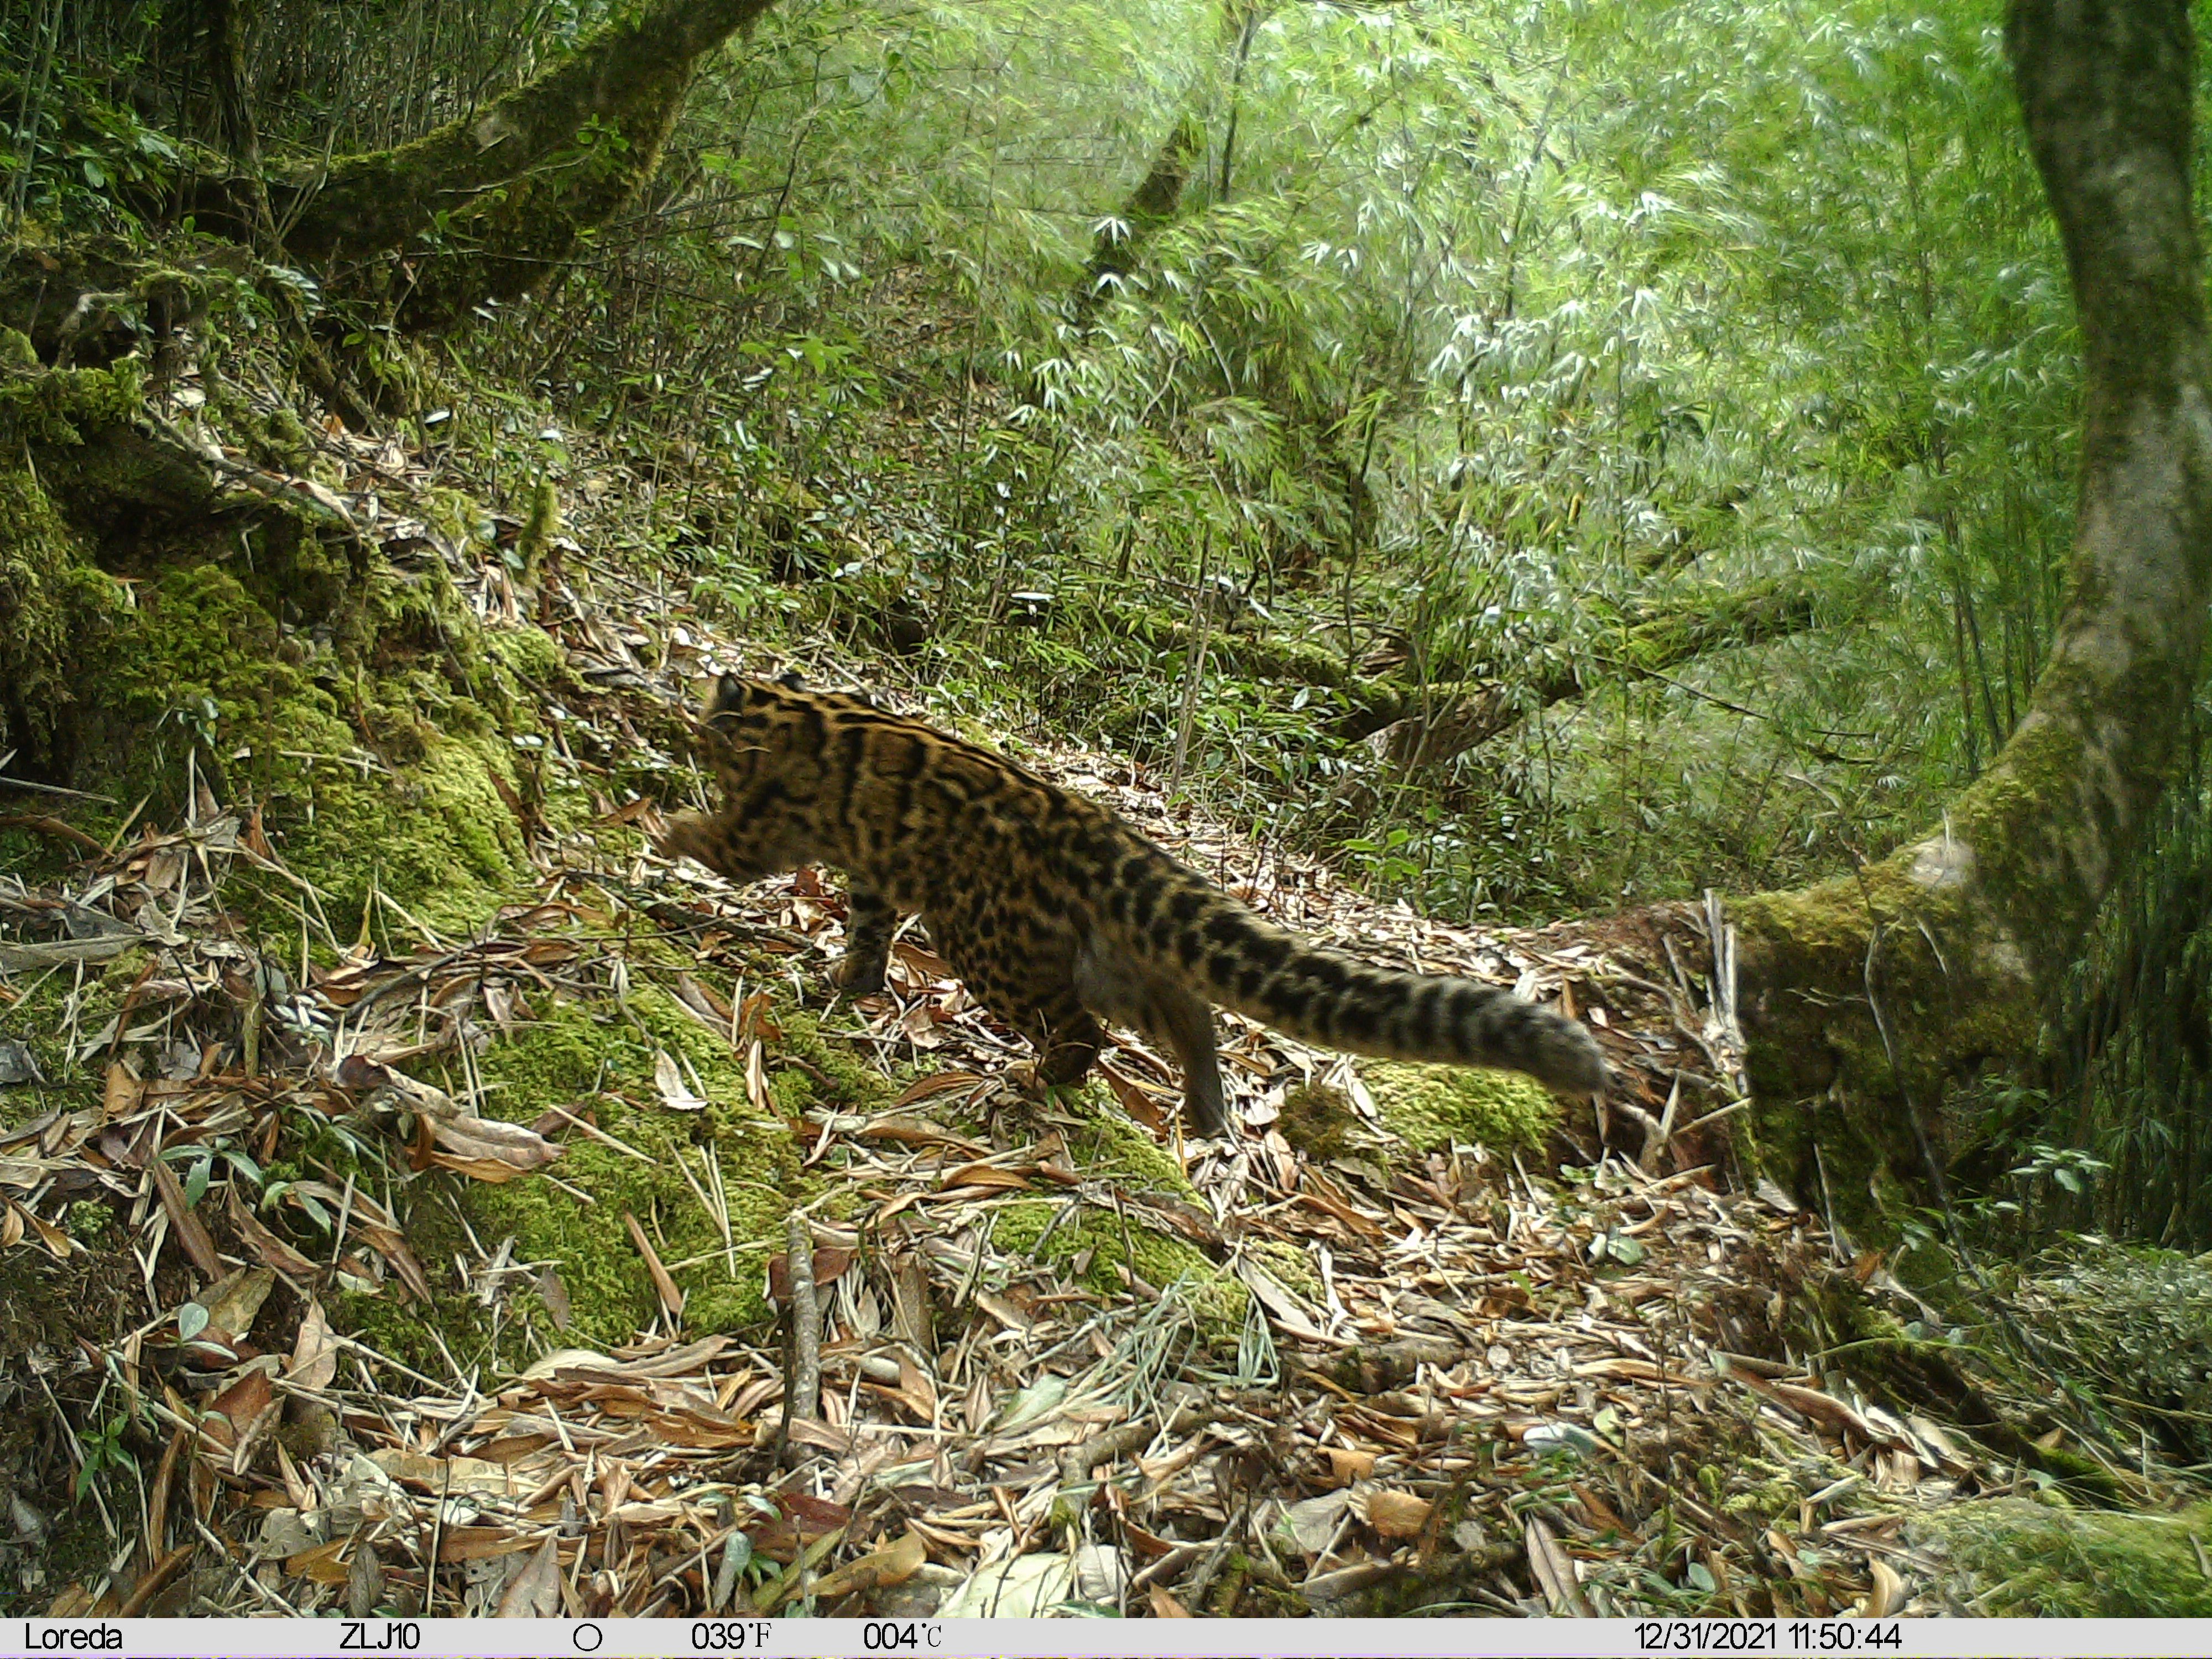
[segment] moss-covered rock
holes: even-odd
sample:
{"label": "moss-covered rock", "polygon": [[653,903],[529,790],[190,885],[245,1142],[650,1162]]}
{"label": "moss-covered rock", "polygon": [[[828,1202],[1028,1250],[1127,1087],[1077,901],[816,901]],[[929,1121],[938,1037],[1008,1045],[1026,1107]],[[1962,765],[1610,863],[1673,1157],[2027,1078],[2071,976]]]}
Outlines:
{"label": "moss-covered rock", "polygon": [[1359,1063],[1359,1075],[1378,1107],[1387,1128],[1418,1152],[1470,1142],[1501,1150],[1539,1147],[1559,1116],[1560,1106],[1548,1091],[1522,1074],[1495,1070],[1364,1060]]}
{"label": "moss-covered rock", "polygon": [[137,380],[127,373],[87,371],[76,374],[17,373],[0,376],[0,744],[17,752],[16,769],[34,776],[66,772],[75,761],[74,713],[84,693],[79,665],[86,652],[98,650],[125,604],[123,590],[94,564],[81,537],[59,510],[34,465],[25,463],[33,447],[82,443],[82,427],[116,418],[116,410],[135,406]]}
{"label": "moss-covered rock", "polygon": [[2006,1498],[1955,1504],[1923,1513],[1908,1523],[1908,1540],[1942,1551],[1959,1572],[1951,1593],[1977,1613],[2034,1617],[2190,1618],[2212,1616],[2212,1577],[2207,1577],[2197,1544],[2212,1528],[2212,1512],[2202,1508],[2176,1516],[2076,1510],[2063,1504]]}
{"label": "moss-covered rock", "polygon": [[195,563],[171,569],[148,586],[137,608],[116,625],[105,697],[117,722],[107,736],[106,769],[128,782],[133,774],[173,792],[186,751],[226,798],[264,803],[269,833],[288,863],[352,917],[375,890],[389,895],[434,927],[467,932],[513,892],[523,851],[520,827],[505,796],[515,788],[513,752],[481,708],[465,719],[450,689],[433,697],[394,665],[374,678],[360,659],[313,658],[227,567]]}

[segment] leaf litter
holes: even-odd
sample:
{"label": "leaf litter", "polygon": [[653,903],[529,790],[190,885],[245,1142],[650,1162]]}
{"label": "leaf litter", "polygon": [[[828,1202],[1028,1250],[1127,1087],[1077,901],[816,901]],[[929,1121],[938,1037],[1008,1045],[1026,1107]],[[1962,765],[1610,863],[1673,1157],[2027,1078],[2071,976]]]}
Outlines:
{"label": "leaf litter", "polygon": [[[733,941],[772,958],[816,1005],[844,906],[814,871],[742,889],[641,850],[658,812],[583,756],[626,753],[680,780],[670,712],[744,653],[658,585],[571,542],[536,611],[564,649],[571,686],[549,693],[548,766],[597,798],[594,825],[564,838],[526,818],[540,892],[454,941],[385,906],[382,945],[338,937],[252,811],[189,779],[181,823],[145,823],[40,885],[0,874],[0,1249],[77,1258],[88,1205],[119,1225],[124,1336],[35,1345],[9,1392],[59,1416],[81,1468],[98,1425],[126,1407],[155,1453],[127,1460],[137,1502],[118,1513],[85,1481],[112,1548],[43,1595],[52,1617],[143,1613],[554,1615],[881,1614],[1883,1613],[1961,1610],[1940,1562],[1909,1534],[1916,1512],[2028,1486],[2021,1466],[1923,1416],[1887,1410],[1792,1334],[1791,1304],[1842,1258],[1817,1218],[1767,1182],[1743,1191],[1725,1123],[1745,1094],[1725,918],[1707,905],[1704,962],[1632,928],[1469,932],[1377,903],[1165,798],[1152,775],[1121,757],[1043,747],[1024,761],[1099,798],[1276,920],[1377,960],[1468,975],[1565,1004],[1595,1030],[1621,1085],[1539,1157],[1467,1144],[1416,1155],[1391,1139],[1355,1066],[1225,1014],[1224,1077],[1241,1127],[1230,1143],[1182,1141],[1172,1069],[1126,1034],[1099,1069],[1111,1096],[1176,1164],[1180,1181],[1083,1167],[1063,1108],[1019,1103],[1002,1075],[1022,1050],[912,933],[898,941],[886,992],[839,1008],[824,1028],[901,1088],[886,1110],[811,1113],[801,1132],[810,1273],[741,1251],[720,1160],[702,1147],[681,1171],[732,1272],[759,1272],[787,1322],[811,1326],[819,1404],[787,1419],[794,1365],[773,1334],[686,1328],[684,1290],[635,1213],[612,1214],[651,1273],[658,1316],[628,1344],[548,1350],[520,1370],[418,1370],[331,1326],[325,1299],[343,1289],[428,1305],[454,1279],[487,1306],[529,1290],[567,1327],[562,1263],[514,1261],[511,1239],[447,1262],[418,1255],[404,1218],[441,1182],[556,1182],[580,1139],[652,1161],[575,1108],[513,1124],[404,1069],[433,1054],[459,1064],[503,1038],[525,998],[622,996],[636,932],[690,958],[670,985],[676,1005],[742,1060],[746,1108],[766,1116],[783,1033],[763,987],[724,996]],[[491,629],[526,625],[507,567],[377,502],[408,465],[391,446],[326,433],[358,475],[334,505],[402,568],[440,563]],[[1110,1264],[1000,1229],[1009,1206],[1043,1201],[1072,1238],[1092,1218],[1188,1245],[1212,1277],[1149,1283],[1135,1251]],[[224,883],[242,867],[296,895],[302,945],[290,955],[234,921]],[[1326,1153],[1285,1138],[1285,1097],[1318,1083],[1349,1103],[1352,1134]],[[679,1055],[654,1053],[659,1109],[696,1115],[711,1103]],[[88,1020],[88,979],[131,950],[146,959],[112,1013]],[[42,986],[67,983],[54,1030],[32,1032],[15,1016]],[[366,1153],[343,1178],[313,1148],[337,1134]],[[42,1538],[53,1519],[16,1495],[15,1536]],[[50,1039],[69,1077],[42,1074],[30,1037]]]}

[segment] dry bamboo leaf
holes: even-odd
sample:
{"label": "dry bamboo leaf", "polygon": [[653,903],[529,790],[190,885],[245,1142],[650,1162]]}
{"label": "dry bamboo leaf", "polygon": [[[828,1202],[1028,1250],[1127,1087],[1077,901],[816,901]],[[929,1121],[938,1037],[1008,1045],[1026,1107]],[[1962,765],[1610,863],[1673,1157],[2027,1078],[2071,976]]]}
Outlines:
{"label": "dry bamboo leaf", "polygon": [[925,1049],[934,1049],[945,1042],[935,1009],[927,1003],[918,1003],[907,1008],[899,1017],[897,1024],[915,1047]]}
{"label": "dry bamboo leaf", "polygon": [[474,1178],[496,1183],[508,1181],[561,1158],[566,1148],[549,1140],[532,1127],[464,1115],[450,1120],[430,1120],[433,1136],[441,1150],[431,1156],[431,1163]]}
{"label": "dry bamboo leaf", "polygon": [[766,1083],[763,1044],[757,1036],[751,1042],[747,1051],[745,1065],[745,1083],[748,1103],[756,1112],[764,1115],[773,1115],[773,1104]]}
{"label": "dry bamboo leaf", "polygon": [[826,1576],[812,1587],[817,1599],[824,1601],[849,1594],[891,1588],[911,1577],[927,1560],[927,1545],[919,1534],[908,1529],[900,1539]]}
{"label": "dry bamboo leaf", "polygon": [[[912,1084],[894,1100],[891,1109],[896,1112],[934,1096],[959,1089],[978,1087],[987,1080],[981,1074],[972,1071],[956,1069],[940,1073]],[[921,1120],[902,1120],[896,1118],[879,1118],[870,1125],[867,1133],[889,1133],[888,1125],[905,1121],[921,1123]],[[936,1128],[935,1133],[950,1139],[949,1132]]]}
{"label": "dry bamboo leaf", "polygon": [[294,1280],[311,1279],[319,1270],[312,1261],[264,1225],[239,1195],[239,1183],[232,1182],[228,1188],[229,1219],[244,1245],[263,1265]]}
{"label": "dry bamboo leaf", "polygon": [[157,1158],[149,1161],[149,1172],[173,1233],[200,1273],[211,1284],[224,1274],[220,1257],[206,1229],[186,1203],[181,1184],[166,1160]]}
{"label": "dry bamboo leaf", "polygon": [[349,1569],[339,1559],[354,1541],[351,1536],[334,1540],[297,1553],[285,1559],[284,1570],[291,1577],[308,1578],[311,1582],[324,1585],[343,1585],[348,1579]]}
{"label": "dry bamboo leaf", "polygon": [[675,1060],[665,1051],[656,1051],[654,1060],[654,1079],[656,1090],[664,1105],[671,1109],[686,1112],[697,1112],[704,1109],[709,1103],[690,1090]]}
{"label": "dry bamboo leaf", "polygon": [[938,1402],[937,1391],[927,1374],[902,1352],[898,1357],[900,1380],[897,1389],[898,1398],[919,1421],[927,1425],[934,1420]]}
{"label": "dry bamboo leaf", "polygon": [[514,1486],[507,1468],[480,1458],[463,1455],[434,1457],[406,1447],[381,1449],[368,1455],[368,1462],[393,1481],[417,1487],[434,1497],[471,1493],[504,1498],[514,1494]]}
{"label": "dry bamboo leaf", "polygon": [[1524,1548],[1533,1574],[1552,1613],[1589,1617],[1576,1577],[1572,1563],[1550,1528],[1540,1516],[1529,1516],[1524,1522]]}
{"label": "dry bamboo leaf", "polygon": [[66,1233],[32,1211],[21,1211],[32,1231],[37,1235],[42,1243],[57,1260],[65,1261],[79,1249]]}
{"label": "dry bamboo leaf", "polygon": [[447,1527],[439,1540],[438,1560],[441,1565],[496,1559],[527,1552],[534,1547],[531,1535],[505,1525],[462,1525]]}
{"label": "dry bamboo leaf", "polygon": [[[884,1140],[911,1146],[943,1145],[967,1152],[977,1157],[988,1155],[988,1147],[928,1120],[904,1115],[886,1115],[872,1119],[854,1131],[857,1138],[866,1140]],[[947,1074],[973,1080],[972,1073]]]}
{"label": "dry bamboo leaf", "polygon": [[356,1229],[389,1262],[412,1295],[426,1304],[434,1299],[428,1276],[398,1229],[380,1223],[356,1219]]}
{"label": "dry bamboo leaf", "polygon": [[238,1339],[246,1336],[276,1279],[273,1270],[266,1267],[252,1267],[233,1270],[193,1299],[205,1312],[207,1326]]}
{"label": "dry bamboo leaf", "polygon": [[1011,1168],[978,1162],[959,1166],[944,1172],[938,1180],[940,1191],[949,1193],[955,1188],[980,1192],[1029,1190],[1034,1184],[1029,1173],[1022,1168]]}
{"label": "dry bamboo leaf", "polygon": [[623,1218],[636,1247],[643,1258],[662,1306],[672,1322],[680,1319],[684,1301],[684,1294],[665,1267],[641,1226],[634,1215],[625,1210]]}
{"label": "dry bamboo leaf", "polygon": [[1161,1585],[1154,1583],[1147,1587],[1148,1601],[1153,1617],[1186,1619],[1193,1616],[1172,1594]]}
{"label": "dry bamboo leaf", "polygon": [[543,1271],[536,1282],[535,1287],[558,1330],[565,1334],[570,1328],[572,1321],[572,1307],[565,1284],[554,1267],[549,1265]]}
{"label": "dry bamboo leaf", "polygon": [[1329,1462],[1332,1485],[1341,1487],[1370,1477],[1378,1456],[1376,1451],[1332,1446],[1322,1449]]}
{"label": "dry bamboo leaf", "polygon": [[102,1121],[112,1123],[127,1117],[136,1111],[144,1091],[144,1084],[127,1066],[118,1061],[110,1064],[106,1075],[100,1115]]}
{"label": "dry bamboo leaf", "polygon": [[688,972],[681,972],[678,976],[677,991],[678,998],[708,1030],[726,1039],[731,1033],[736,1017],[734,1010],[709,988]]}
{"label": "dry bamboo leaf", "polygon": [[560,1615],[562,1581],[559,1565],[557,1534],[549,1534],[533,1559],[511,1580],[501,1600],[495,1617],[550,1619]]}
{"label": "dry bamboo leaf", "polygon": [[1873,1586],[1868,1596],[1863,1617],[1880,1620],[1893,1616],[1906,1600],[1906,1589],[1901,1577],[1884,1561],[1875,1557],[1869,1563]]}

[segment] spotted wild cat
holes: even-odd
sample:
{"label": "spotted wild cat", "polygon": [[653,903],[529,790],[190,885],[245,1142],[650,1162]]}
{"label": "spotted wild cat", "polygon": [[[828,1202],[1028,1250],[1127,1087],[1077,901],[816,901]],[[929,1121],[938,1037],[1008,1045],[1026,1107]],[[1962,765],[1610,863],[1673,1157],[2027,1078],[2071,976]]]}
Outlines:
{"label": "spotted wild cat", "polygon": [[1580,1024],[1476,981],[1373,968],[1278,927],[1171,856],[1105,806],[1054,785],[1002,756],[853,696],[725,675],[702,714],[702,748],[725,792],[720,811],[677,819],[662,842],[669,855],[690,855],[734,881],[748,881],[820,861],[849,875],[848,945],[831,978],[852,993],[880,988],[899,915],[919,911],[931,941],[975,998],[1020,1030],[1039,1051],[1043,1081],[1071,1085],[1086,1073],[1103,1045],[1102,1019],[1132,1025],[1174,1054],[1185,1073],[1185,1110],[1203,1133],[1225,1132],[1211,1006],[1218,1002],[1306,1042],[1369,1054],[1519,1069],[1565,1092],[1588,1094],[1602,1086],[1606,1071],[1597,1043]]}

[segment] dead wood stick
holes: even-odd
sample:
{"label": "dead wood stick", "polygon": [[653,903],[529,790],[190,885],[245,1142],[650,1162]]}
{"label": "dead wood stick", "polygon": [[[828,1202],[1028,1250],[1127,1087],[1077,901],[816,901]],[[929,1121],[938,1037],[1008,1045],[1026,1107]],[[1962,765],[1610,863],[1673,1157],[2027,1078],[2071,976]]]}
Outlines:
{"label": "dead wood stick", "polygon": [[782,1437],[787,1458],[791,1455],[790,1428],[793,1422],[811,1420],[817,1415],[821,1375],[819,1346],[821,1319],[812,1269],[812,1241],[805,1217],[794,1212],[787,1218],[786,1256],[791,1339],[789,1371],[784,1404]]}
{"label": "dead wood stick", "polygon": [[[95,858],[105,856],[106,849],[101,842],[85,832],[51,815],[31,813],[0,814],[0,828],[17,828],[72,843]],[[1,781],[12,783],[12,780]]]}
{"label": "dead wood stick", "polygon": [[1126,1454],[1139,1452],[1158,1434],[1158,1425],[1147,1419],[1140,1419],[1106,1431],[1065,1450],[1060,1457],[1059,1477],[1062,1487],[1076,1486],[1088,1480],[1097,1469]]}
{"label": "dead wood stick", "polygon": [[118,1610],[116,1616],[119,1618],[134,1618],[142,1615],[145,1607],[161,1589],[167,1585],[192,1559],[198,1547],[187,1543],[180,1546],[161,1559],[142,1577],[131,1594]]}

